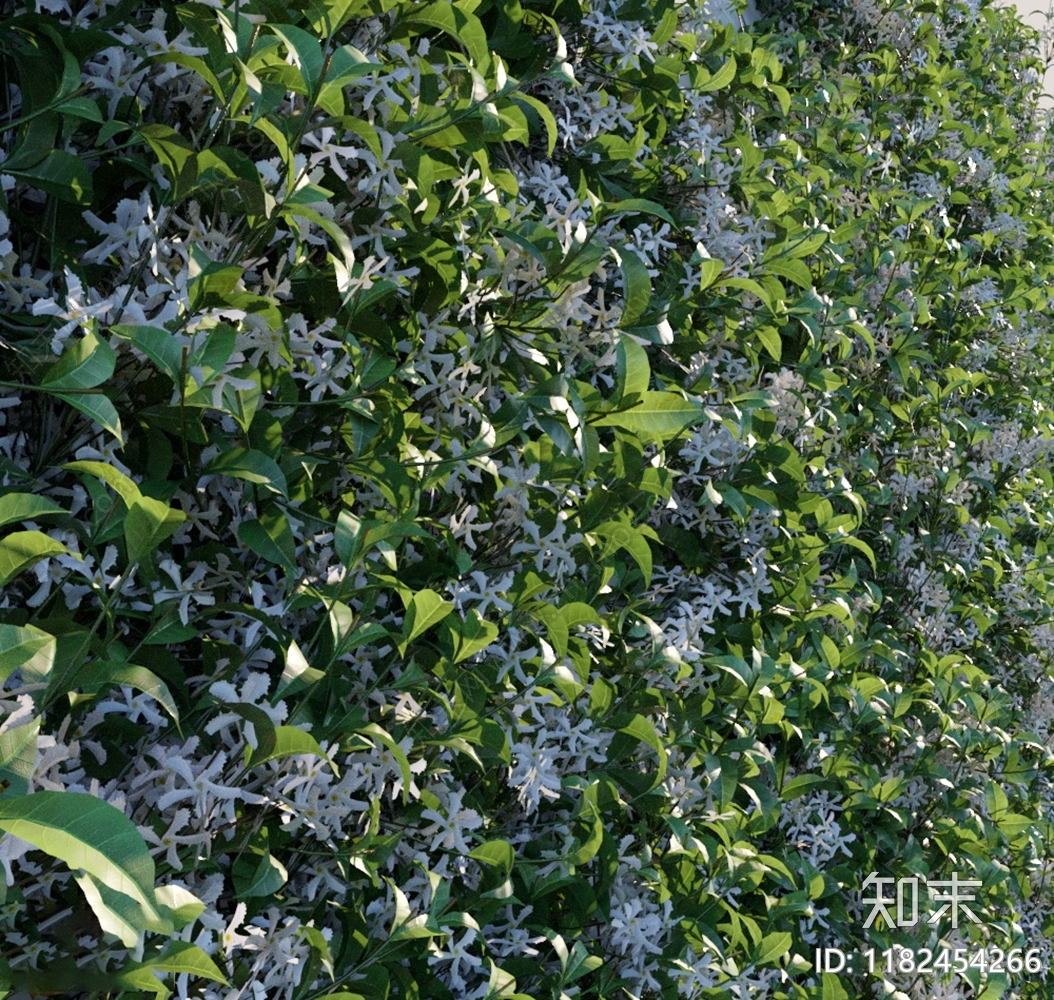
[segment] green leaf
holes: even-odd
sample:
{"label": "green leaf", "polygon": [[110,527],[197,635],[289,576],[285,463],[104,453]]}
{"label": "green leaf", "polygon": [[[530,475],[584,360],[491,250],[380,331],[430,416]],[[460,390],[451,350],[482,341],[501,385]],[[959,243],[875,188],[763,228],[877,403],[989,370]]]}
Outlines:
{"label": "green leaf", "polygon": [[732,54],[718,71],[711,76],[709,80],[699,86],[697,89],[704,93],[720,89],[726,87],[735,78],[737,67],[736,57]]}
{"label": "green leaf", "polygon": [[155,123],[139,127],[138,132],[145,138],[167,174],[172,185],[170,197],[177,201],[181,199],[193,185],[197,177],[197,159],[190,141],[170,126]]}
{"label": "green leaf", "polygon": [[809,268],[803,261],[795,259],[778,259],[767,262],[764,266],[767,270],[773,273],[789,279],[804,289],[811,289],[813,282]]}
{"label": "green leaf", "polygon": [[806,794],[813,788],[824,783],[827,779],[824,775],[816,774],[802,774],[794,777],[783,786],[780,792],[781,800],[788,801]]}
{"label": "green leaf", "polygon": [[453,662],[458,663],[487,647],[497,639],[500,630],[496,625],[483,619],[477,610],[471,608],[463,621],[457,614],[448,617],[445,624],[450,630],[454,647]]}
{"label": "green leaf", "polygon": [[124,437],[120,419],[116,409],[110,399],[101,393],[81,393],[73,394],[62,392],[53,392],[55,396],[67,403],[96,423],[115,438],[123,447]]}
{"label": "green leaf", "polygon": [[52,539],[41,531],[20,531],[9,534],[0,540],[0,587],[5,585],[41,559],[52,556],[69,552],[66,546]]}
{"label": "green leaf", "polygon": [[676,227],[676,221],[663,206],[656,202],[643,198],[629,198],[611,203],[603,203],[599,208],[605,217],[612,214],[644,214],[654,216]]}
{"label": "green leaf", "polygon": [[88,97],[75,97],[54,109],[59,113],[68,115],[101,124],[105,121],[97,103]]}
{"label": "green leaf", "polygon": [[604,414],[592,422],[593,426],[603,427],[611,426],[649,437],[667,438],[676,435],[692,423],[703,418],[704,414],[699,405],[673,392],[648,391],[642,394],[640,401],[622,411]]}
{"label": "green leaf", "polygon": [[619,323],[620,327],[632,327],[646,311],[651,298],[651,283],[646,264],[634,250],[624,248],[614,252],[620,267],[623,282],[624,310]]}
{"label": "green leaf", "polygon": [[537,98],[525,94],[517,93],[509,98],[517,105],[526,105],[523,109],[527,115],[529,121],[535,116],[545,126],[547,135],[547,156],[551,157],[554,151],[557,140],[559,134],[555,118],[547,105]]}
{"label": "green leaf", "polygon": [[125,537],[129,564],[139,563],[177,530],[185,519],[186,515],[180,510],[171,507],[160,501],[141,496],[130,505],[125,521]]}
{"label": "green leaf", "polygon": [[111,334],[129,341],[152,361],[156,367],[169,376],[177,387],[182,383],[183,349],[175,337],[165,330],[148,326],[132,325],[118,325],[110,328]]}
{"label": "green leaf", "polygon": [[262,520],[245,520],[240,523],[237,530],[238,539],[246,546],[269,562],[282,566],[290,576],[295,576],[297,572],[295,560],[295,541],[285,515],[280,514],[265,525]]}
{"label": "green leaf", "polygon": [[161,705],[177,724],[179,723],[179,711],[168,685],[152,671],[145,667],[117,660],[108,660],[100,662],[91,662],[81,667],[70,686],[83,688],[96,691],[116,685],[126,685],[152,697]]}
{"label": "green leaf", "polygon": [[849,546],[856,549],[864,554],[871,566],[873,570],[877,572],[877,568],[876,559],[873,551],[867,543],[855,536],[849,535],[838,535],[831,539],[832,544],[841,544]]}
{"label": "green leaf", "polygon": [[286,662],[279,685],[272,699],[273,704],[284,697],[299,693],[323,679],[326,675],[323,671],[310,666],[298,644],[294,641],[289,645],[286,655]]}
{"label": "green leaf", "polygon": [[86,161],[63,149],[52,149],[44,158],[35,164],[21,169],[12,169],[0,163],[0,173],[7,173],[46,193],[54,196],[63,201],[79,205],[91,205],[93,197],[92,179]]}
{"label": "green leaf", "polygon": [[267,28],[284,41],[291,55],[298,65],[309,94],[316,94],[325,65],[325,60],[318,39],[302,29],[288,24],[267,23]]}
{"label": "green leaf", "polygon": [[172,930],[171,925],[167,925],[154,916],[137,900],[112,888],[104,881],[87,872],[80,872],[75,877],[103,931],[119,938],[126,947],[134,947],[143,933],[148,929],[160,931]]}
{"label": "green leaf", "polygon": [[764,937],[753,956],[754,964],[761,965],[774,963],[780,958],[788,954],[793,939],[791,933],[784,931],[779,931],[768,934]]}
{"label": "green leaf", "polygon": [[357,727],[355,731],[378,740],[393,756],[399,768],[402,779],[402,795],[404,804],[408,801],[409,791],[412,781],[412,774],[407,756],[403,750],[390,734],[373,722],[365,726]]}
{"label": "green leaf", "polygon": [[4,786],[0,792],[0,798],[27,794],[29,781],[33,774],[37,758],[37,738],[39,731],[39,718],[24,725],[12,728],[0,734],[0,781]]}
{"label": "green leaf", "polygon": [[51,673],[57,652],[57,642],[54,636],[32,625],[21,627],[8,624],[0,624],[0,680],[6,679],[14,670],[21,669],[25,681],[41,682],[47,679]]}
{"label": "green leaf", "polygon": [[470,852],[469,857],[482,863],[501,869],[506,876],[511,872],[515,859],[515,850],[511,844],[504,840],[493,840],[480,845],[475,848]]}
{"label": "green leaf", "polygon": [[414,594],[407,609],[403,625],[404,647],[432,626],[446,618],[454,610],[454,605],[444,600],[432,590],[426,589]]}
{"label": "green leaf", "polygon": [[159,982],[155,975],[187,974],[192,978],[202,978],[228,985],[228,981],[217,965],[199,946],[183,941],[170,941],[161,955],[143,963],[135,963],[122,969],[119,978],[128,985],[136,989],[155,990]]}
{"label": "green leaf", "polygon": [[31,494],[19,493],[10,493],[0,498],[0,526],[4,526],[10,523],[36,519],[43,516],[68,513],[64,509],[46,498]]}
{"label": "green leaf", "polygon": [[250,852],[243,854],[235,862],[232,868],[236,899],[272,896],[284,886],[289,878],[287,869],[267,850],[260,854]]}
{"label": "green leaf", "polygon": [[65,791],[38,791],[29,795],[0,801],[0,829],[29,842],[36,848],[64,862],[75,871],[82,869],[100,884],[137,902],[146,918],[158,926],[162,921],[156,905],[154,888],[155,866],[148,849],[134,823],[112,805],[89,794]]}
{"label": "green leaf", "polygon": [[620,550],[625,550],[638,565],[644,577],[645,585],[650,585],[653,565],[652,551],[643,533],[643,528],[633,526],[628,517],[624,520],[615,520],[607,522],[592,530],[606,542],[598,557],[601,561]]}
{"label": "green leaf", "polygon": [[73,343],[49,369],[41,380],[42,387],[50,391],[91,389],[100,385],[112,376],[116,363],[116,354],[108,343],[99,339],[94,333],[89,333]]}
{"label": "green leaf", "polygon": [[616,345],[616,365],[618,394],[617,400],[620,405],[627,402],[631,402],[644,395],[650,385],[651,373],[647,355],[643,348],[631,338],[623,334]]}
{"label": "green leaf", "polygon": [[487,36],[482,24],[476,16],[449,2],[438,2],[421,5],[415,4],[409,7],[410,16],[397,22],[399,28],[425,27],[441,30],[462,44],[477,69],[484,74],[489,69],[491,61]]}
{"label": "green leaf", "polygon": [[274,745],[269,749],[265,750],[263,743],[253,753],[248,762],[248,767],[254,767],[272,760],[295,755],[315,755],[326,761],[336,774],[336,770],[315,739],[309,733],[292,726],[279,726],[274,729]]}
{"label": "green leaf", "polygon": [[645,718],[638,714],[621,714],[610,719],[608,724],[620,732],[634,737],[650,746],[656,753],[658,766],[652,785],[654,787],[661,783],[665,775],[667,767],[667,753],[653,725]]}
{"label": "green leaf", "polygon": [[288,489],[285,477],[278,465],[270,458],[259,450],[237,447],[220,454],[209,463],[205,470],[206,474],[230,476],[263,485],[272,491],[288,497]]}

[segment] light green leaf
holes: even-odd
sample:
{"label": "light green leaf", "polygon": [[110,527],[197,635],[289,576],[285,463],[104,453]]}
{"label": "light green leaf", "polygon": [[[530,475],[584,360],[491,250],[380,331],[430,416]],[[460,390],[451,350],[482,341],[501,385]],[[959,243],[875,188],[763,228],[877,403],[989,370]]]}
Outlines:
{"label": "light green leaf", "polygon": [[723,271],[725,267],[725,263],[719,259],[709,258],[700,262],[701,278],[699,291],[701,291],[713,284]]}
{"label": "light green leaf", "polygon": [[618,398],[619,404],[631,401],[637,397],[642,397],[649,387],[651,376],[650,368],[646,352],[635,340],[623,334],[616,345],[616,363]]}
{"label": "light green leaf", "polygon": [[754,328],[753,333],[761,342],[767,353],[777,362],[781,361],[782,345],[782,340],[779,332],[775,327],[762,325]]}
{"label": "light green leaf", "polygon": [[767,935],[763,938],[753,957],[754,964],[763,965],[777,962],[779,958],[788,954],[792,941],[792,935],[785,931],[778,931]]}
{"label": "light green leaf", "polygon": [[356,732],[372,737],[380,742],[391,753],[399,768],[403,783],[402,794],[404,803],[408,801],[409,790],[412,783],[412,774],[407,756],[403,750],[390,734],[374,723],[356,728]]}
{"label": "light green leaf", "polygon": [[764,268],[773,273],[789,279],[804,289],[810,289],[813,283],[811,273],[808,267],[803,261],[796,259],[777,259],[766,263]]}
{"label": "light green leaf", "polygon": [[284,475],[276,463],[264,453],[254,449],[237,447],[219,455],[211,461],[204,471],[209,474],[230,476],[263,485],[269,489],[284,496],[288,496],[288,489]]}
{"label": "light green leaf", "polygon": [[44,682],[49,676],[53,667],[57,650],[56,637],[32,625],[21,627],[8,624],[0,624],[0,680],[6,679],[14,670],[21,668],[24,680],[32,682]]}
{"label": "light green leaf", "polygon": [[144,919],[151,920],[151,927],[162,923],[156,904],[154,887],[155,865],[147,847],[134,823],[109,803],[85,793],[62,791],[38,791],[29,795],[0,801],[0,828],[32,844],[38,849],[64,862],[74,871],[82,869],[110,891],[128,896],[141,906]]}
{"label": "light green leaf", "polygon": [[187,973],[193,978],[205,978],[228,986],[228,981],[214,961],[199,947],[191,943],[182,941],[172,941],[166,947],[162,955],[143,964],[140,969],[169,974]]}
{"label": "light green leaf", "polygon": [[29,723],[8,730],[0,735],[0,782],[4,783],[4,787],[0,790],[0,798],[11,796],[24,795],[28,792],[28,783],[35,769],[37,754],[37,738],[39,731],[39,718]]}
{"label": "light green leaf", "polygon": [[411,642],[433,625],[437,624],[453,611],[455,605],[444,600],[432,590],[425,589],[414,594],[406,613],[403,626],[404,644]]}
{"label": "light green leaf", "polygon": [[821,977],[822,983],[822,1000],[849,1000],[849,995],[841,983],[841,978],[839,974],[823,972]]}
{"label": "light green leaf", "polygon": [[140,936],[148,929],[163,930],[164,926],[150,916],[140,902],[111,888],[104,882],[84,871],[75,876],[75,880],[82,890],[103,931],[118,937],[125,946],[131,948],[137,944]]}
{"label": "light green leaf", "polygon": [[273,697],[273,701],[299,693],[323,679],[326,675],[323,671],[310,666],[298,644],[294,640],[288,647],[285,666],[279,685]]}
{"label": "light green leaf", "polygon": [[515,850],[511,844],[504,840],[493,840],[480,845],[473,849],[468,856],[473,859],[494,867],[501,869],[503,873],[507,875],[511,872],[515,859]]}
{"label": "light green leaf", "polygon": [[156,891],[155,895],[159,906],[164,907],[177,930],[193,922],[205,909],[205,904],[187,889],[177,885],[160,886]]}
{"label": "light green leaf", "polygon": [[31,494],[19,493],[10,493],[0,498],[0,527],[10,523],[36,519],[45,516],[68,513],[64,509],[46,498]]}
{"label": "light green leaf", "polygon": [[735,56],[733,54],[717,72],[712,75],[709,80],[699,86],[698,89],[703,92],[709,92],[723,88],[733,81],[736,75],[737,63]]}
{"label": "light green leaf", "polygon": [[336,774],[336,769],[314,738],[309,733],[292,726],[279,726],[274,729],[275,740],[272,747],[266,751],[262,743],[249,759],[248,766],[253,767],[280,758],[297,755],[315,755],[326,761]]}
{"label": "light green leaf", "polygon": [[0,540],[0,587],[5,585],[41,559],[55,555],[69,553],[67,547],[39,531],[20,531],[9,534]]}
{"label": "light green leaf", "polygon": [[118,493],[129,507],[142,498],[141,492],[134,481],[111,465],[103,462],[93,461],[76,461],[64,464],[63,468],[73,471],[82,472],[98,477]]}
{"label": "light green leaf", "polygon": [[669,438],[677,434],[692,423],[704,417],[701,406],[673,392],[648,391],[643,394],[639,402],[619,412],[605,414],[591,424],[600,427],[611,426],[649,437]]}
{"label": "light green leaf", "polygon": [[454,647],[453,662],[458,663],[487,647],[497,639],[499,631],[496,625],[483,619],[477,610],[469,609],[463,622],[458,615],[449,616],[445,624],[451,631]]}

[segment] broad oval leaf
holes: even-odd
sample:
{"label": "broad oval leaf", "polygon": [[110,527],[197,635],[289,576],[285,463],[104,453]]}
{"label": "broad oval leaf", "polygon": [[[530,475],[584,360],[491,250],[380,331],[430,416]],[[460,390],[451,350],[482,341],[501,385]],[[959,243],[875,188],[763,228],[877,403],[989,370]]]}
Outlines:
{"label": "broad oval leaf", "polygon": [[41,380],[41,385],[50,391],[91,389],[101,385],[113,374],[116,363],[116,355],[111,346],[91,332],[72,344],[51,367]]}
{"label": "broad oval leaf", "polygon": [[206,468],[206,474],[225,475],[263,485],[269,489],[284,496],[288,496],[288,489],[285,477],[278,465],[264,453],[257,450],[237,447],[221,454],[212,460]]}
{"label": "broad oval leaf", "polygon": [[146,916],[160,924],[154,890],[155,866],[146,844],[133,822],[114,806],[86,793],[62,791],[38,791],[32,794],[0,801],[0,828],[32,844],[38,849],[64,862],[75,871],[81,869],[110,889],[129,897],[141,905]]}
{"label": "broad oval leaf", "polygon": [[40,517],[68,513],[64,509],[46,498],[26,493],[10,493],[0,498],[0,527],[11,523],[32,520]]}
{"label": "broad oval leaf", "polygon": [[55,555],[69,553],[67,547],[39,531],[19,531],[8,535],[0,540],[0,586],[5,585],[41,559]]}

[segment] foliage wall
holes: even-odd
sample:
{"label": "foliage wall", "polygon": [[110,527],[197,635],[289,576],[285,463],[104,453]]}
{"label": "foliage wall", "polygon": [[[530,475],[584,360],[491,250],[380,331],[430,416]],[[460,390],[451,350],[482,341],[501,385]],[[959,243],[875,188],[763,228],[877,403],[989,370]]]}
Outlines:
{"label": "foliage wall", "polygon": [[[1054,783],[1051,325],[1052,145],[1038,101],[1035,35],[985,1],[770,0],[749,28],[723,0],[247,0],[3,2],[0,241],[0,677],[0,992],[282,1000],[447,998],[1024,998],[1050,995]],[[869,874],[981,880],[973,921],[868,926],[860,887]],[[889,948],[1017,951],[1027,969],[821,974],[814,947]]]}

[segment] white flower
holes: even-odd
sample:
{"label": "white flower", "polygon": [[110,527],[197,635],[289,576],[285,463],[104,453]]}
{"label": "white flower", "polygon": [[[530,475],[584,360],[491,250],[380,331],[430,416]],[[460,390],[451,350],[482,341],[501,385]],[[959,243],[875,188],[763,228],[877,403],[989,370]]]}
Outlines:
{"label": "white flower", "polygon": [[422,817],[433,821],[432,825],[422,830],[422,836],[432,836],[431,849],[455,850],[465,856],[473,849],[465,839],[465,834],[480,827],[484,821],[475,809],[462,809],[463,791],[451,791],[449,795],[445,816],[436,810],[424,809]]}
{"label": "white flower", "polygon": [[477,931],[469,927],[459,941],[455,942],[452,934],[449,940],[447,950],[442,950],[431,941],[430,945],[433,951],[428,960],[430,965],[449,963],[446,972],[451,986],[457,990],[464,987],[469,976],[483,965],[482,957],[471,954],[468,950],[477,938]]}
{"label": "white flower", "polygon": [[333,128],[326,127],[319,130],[317,135],[313,132],[307,134],[304,138],[304,143],[319,150],[310,157],[310,166],[314,167],[323,162],[327,162],[329,167],[343,181],[347,182],[349,178],[345,166],[345,161],[356,162],[360,155],[360,150],[353,146],[339,145],[335,140],[336,133]]}
{"label": "white flower", "polygon": [[62,353],[64,343],[75,328],[80,327],[87,332],[94,328],[93,320],[106,315],[113,305],[109,300],[100,300],[98,294],[92,289],[86,302],[83,288],[79,278],[67,268],[65,272],[66,294],[60,299],[53,298],[39,299],[33,304],[31,311],[33,315],[49,315],[57,317],[62,321],[62,325],[55,331],[51,343],[51,349],[56,354]]}
{"label": "white flower", "polygon": [[82,255],[85,262],[102,263],[113,253],[122,252],[127,259],[138,259],[144,246],[154,237],[153,208],[148,190],[142,193],[139,200],[123,199],[117,204],[113,223],[106,223],[90,211],[84,211],[83,216],[97,233],[105,237],[104,241]]}
{"label": "white flower", "polygon": [[175,588],[159,588],[154,591],[153,598],[156,605],[168,600],[179,600],[179,617],[182,624],[188,625],[191,599],[198,605],[210,606],[215,604],[215,597],[204,584],[204,578],[208,569],[206,563],[197,563],[191,574],[184,581],[180,569],[172,559],[164,559],[157,565],[171,577],[175,584]]}

